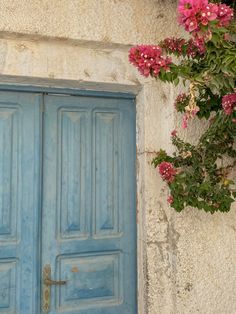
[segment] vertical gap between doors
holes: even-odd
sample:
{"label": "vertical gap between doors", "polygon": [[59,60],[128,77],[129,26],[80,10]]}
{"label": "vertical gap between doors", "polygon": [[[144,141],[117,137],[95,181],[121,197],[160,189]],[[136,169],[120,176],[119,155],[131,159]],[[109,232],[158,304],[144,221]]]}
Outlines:
{"label": "vertical gap between doors", "polygon": [[42,304],[42,273],[43,269],[42,260],[42,223],[43,207],[42,209],[43,201],[43,164],[44,136],[44,119],[45,97],[45,93],[42,93],[42,98],[40,106],[40,146],[39,150],[40,154],[39,163],[39,198],[38,196],[39,202],[39,211],[38,215],[39,217],[38,222],[39,238],[38,259],[39,268],[38,275],[38,285],[39,289],[38,293],[39,299],[39,306],[38,313],[41,314],[42,312],[41,308]]}

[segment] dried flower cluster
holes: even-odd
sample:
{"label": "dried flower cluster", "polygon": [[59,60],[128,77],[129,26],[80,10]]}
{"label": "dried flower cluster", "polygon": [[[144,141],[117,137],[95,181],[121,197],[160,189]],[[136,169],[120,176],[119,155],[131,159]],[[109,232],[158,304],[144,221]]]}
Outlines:
{"label": "dried flower cluster", "polygon": [[189,57],[194,58],[199,55],[203,55],[205,51],[205,44],[204,40],[199,38],[195,39],[192,38],[187,41],[185,39],[181,38],[177,38],[171,37],[172,38],[167,38],[160,42],[160,46],[165,49],[168,53],[173,53],[177,55],[177,56],[181,56],[180,55]]}

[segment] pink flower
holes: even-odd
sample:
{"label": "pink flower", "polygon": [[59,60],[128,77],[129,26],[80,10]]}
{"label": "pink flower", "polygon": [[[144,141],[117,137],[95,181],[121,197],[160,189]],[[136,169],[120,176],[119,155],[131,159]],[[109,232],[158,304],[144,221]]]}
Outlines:
{"label": "pink flower", "polygon": [[187,19],[186,19],[185,23],[185,27],[186,31],[191,32],[198,29],[198,22],[196,18],[197,17],[192,16],[190,17]]}
{"label": "pink flower", "polygon": [[206,41],[207,41],[206,35],[210,36],[211,35],[210,31],[208,32],[207,32],[202,36],[200,36],[199,32],[197,35],[196,33],[193,39],[192,39],[190,39],[190,43],[191,41],[192,40],[192,43],[191,42],[190,47],[192,45],[193,46],[192,50],[193,49],[195,48],[195,52],[196,50],[199,55],[204,55],[206,51],[205,42]]}
{"label": "pink flower", "polygon": [[169,69],[169,65],[171,64],[171,60],[169,57],[165,57],[162,55],[162,51],[160,47],[159,46],[149,45],[139,45],[141,46],[132,47],[129,52],[129,59],[130,63],[137,67],[140,72],[143,76],[147,77],[150,75],[156,77],[157,77],[161,69],[163,69],[166,71],[170,70]]}
{"label": "pink flower", "polygon": [[230,22],[233,18],[234,14],[234,10],[228,6],[224,4],[219,4],[218,9],[217,16],[218,14],[219,24],[221,26],[228,26]]}
{"label": "pink flower", "polygon": [[170,204],[172,204],[174,200],[173,196],[171,195],[167,198],[167,202]]}
{"label": "pink flower", "polygon": [[231,115],[233,112],[234,108],[236,105],[236,93],[230,93],[232,94],[228,94],[224,96],[223,95],[222,102],[222,106],[224,111],[226,115]]}
{"label": "pink flower", "polygon": [[176,174],[177,173],[173,166],[170,162],[165,162],[160,163],[159,168],[159,172],[163,180],[168,181],[166,182],[171,183],[173,181]]}
{"label": "pink flower", "polygon": [[196,14],[197,11],[208,4],[208,0],[180,0],[179,3],[178,8],[178,12],[185,16],[185,17],[189,17]]}
{"label": "pink flower", "polygon": [[199,31],[199,27],[201,22],[201,18],[200,18],[202,10],[208,5],[208,0],[180,0],[179,3],[178,7],[179,17],[179,22],[180,24],[185,26],[185,30],[189,32],[195,31]]}
{"label": "pink flower", "polygon": [[218,15],[217,16],[218,10],[218,5],[209,3],[201,10],[201,23],[204,25],[208,25],[209,21],[211,21],[216,20]]}
{"label": "pink flower", "polygon": [[203,30],[202,26],[206,26],[212,21],[217,20],[219,21],[218,26],[228,26],[233,17],[234,13],[233,9],[228,6],[224,4],[220,4],[208,3],[208,0],[180,0],[178,7],[179,18],[179,23],[184,26],[186,31],[198,33],[198,32]]}
{"label": "pink flower", "polygon": [[174,129],[171,133],[171,134],[172,137],[176,137],[177,135],[177,131],[175,130]]}

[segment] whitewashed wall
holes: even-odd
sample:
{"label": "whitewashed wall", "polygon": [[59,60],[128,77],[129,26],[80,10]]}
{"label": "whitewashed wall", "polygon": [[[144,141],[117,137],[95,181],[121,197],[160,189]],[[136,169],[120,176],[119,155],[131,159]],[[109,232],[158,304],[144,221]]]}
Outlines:
{"label": "whitewashed wall", "polygon": [[[185,314],[190,313],[213,314],[236,314],[236,214],[234,209],[228,214],[218,214],[212,215],[189,208],[179,215],[169,208],[166,201],[167,191],[159,176],[149,163],[161,147],[171,152],[170,131],[180,124],[173,107],[174,91],[171,85],[165,85],[140,77],[135,69],[128,63],[127,55],[130,44],[155,43],[167,36],[176,35],[181,32],[176,23],[176,12],[177,1],[167,0],[0,0],[0,80],[9,84],[25,84],[60,87],[69,87],[115,91],[131,91],[137,94],[137,142],[138,246],[139,314]],[[190,139],[194,140],[201,129],[196,123],[192,125]],[[183,138],[187,134],[182,132]]]}

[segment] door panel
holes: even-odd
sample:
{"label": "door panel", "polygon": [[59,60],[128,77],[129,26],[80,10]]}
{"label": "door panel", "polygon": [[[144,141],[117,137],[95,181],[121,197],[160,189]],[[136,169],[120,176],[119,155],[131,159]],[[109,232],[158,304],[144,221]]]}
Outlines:
{"label": "door panel", "polygon": [[28,314],[37,313],[39,296],[37,283],[39,272],[37,242],[38,244],[38,223],[39,219],[38,215],[39,205],[39,160],[40,156],[39,151],[40,143],[39,139],[40,117],[40,107],[42,99],[41,95],[24,93],[6,92],[0,92],[0,313],[5,314],[11,314],[15,313]]}
{"label": "door panel", "polygon": [[120,99],[101,97],[76,97],[50,95],[45,97],[43,153],[42,248],[42,265],[51,265],[53,279],[67,281],[65,286],[51,286],[51,314],[61,313],[74,314],[136,314],[136,229],[135,206],[135,108],[134,101],[130,99]]}

